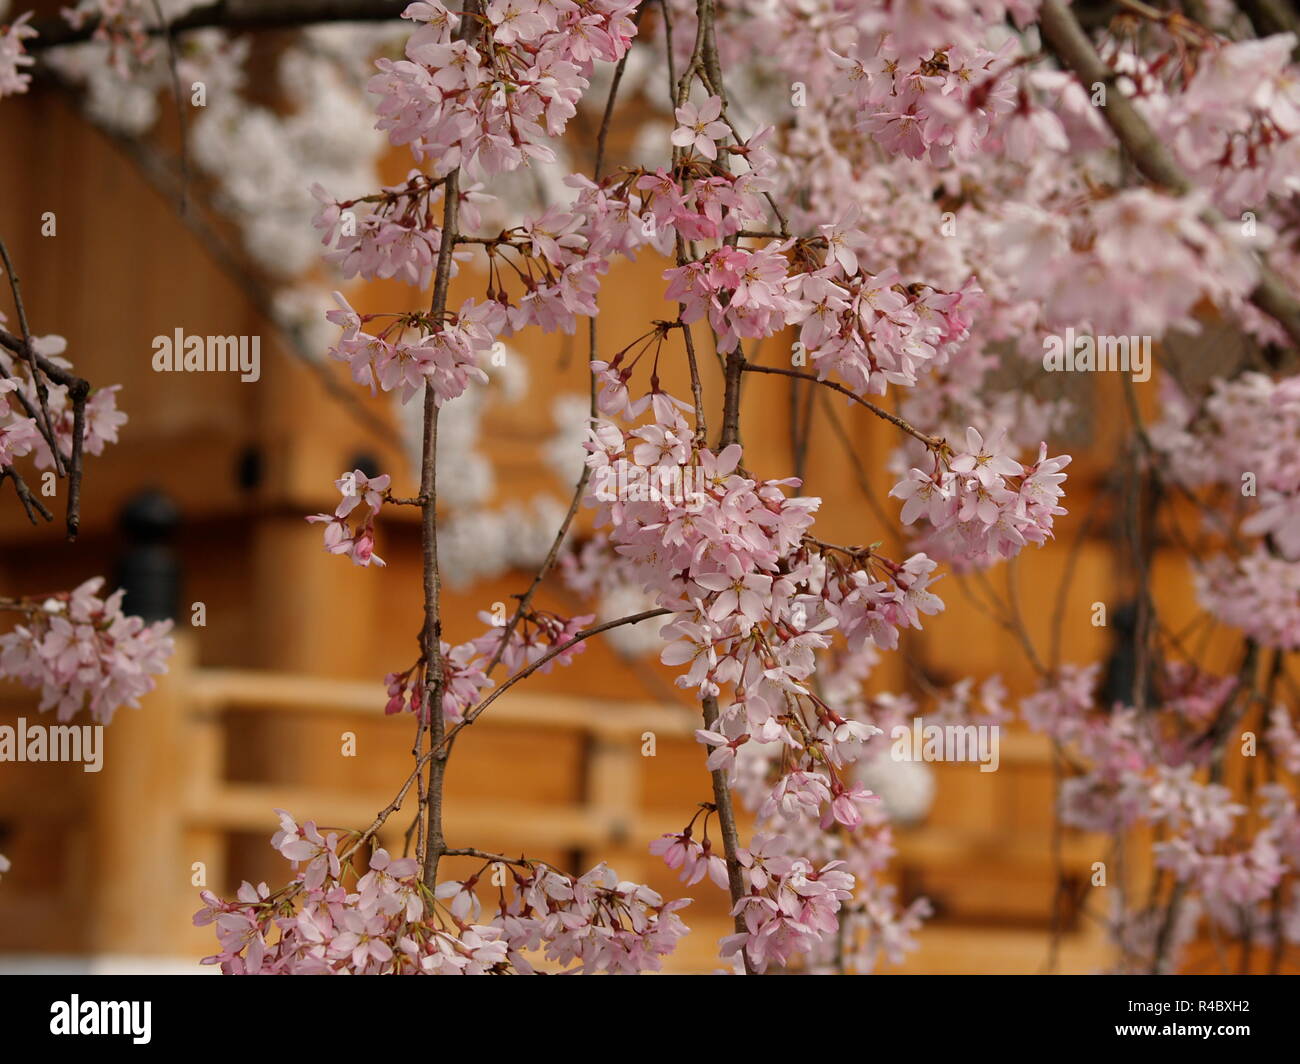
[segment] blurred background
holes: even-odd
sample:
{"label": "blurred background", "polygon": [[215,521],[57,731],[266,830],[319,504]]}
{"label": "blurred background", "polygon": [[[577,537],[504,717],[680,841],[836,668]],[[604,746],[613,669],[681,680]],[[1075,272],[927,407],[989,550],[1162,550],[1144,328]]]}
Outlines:
{"label": "blurred background", "polygon": [[[228,896],[242,880],[282,882],[288,866],[268,845],[278,807],[325,825],[360,829],[391,799],[409,770],[413,719],[384,716],[383,675],[415,661],[421,608],[416,511],[385,513],[376,546],[388,567],[362,569],[327,553],[306,515],[333,509],[342,471],[391,472],[396,495],[417,495],[411,414],[356,387],[324,354],[334,330],[318,326],[333,280],[312,266],[295,292],[307,311],[288,315],[271,222],[248,252],[247,213],[224,210],[217,176],[181,159],[177,124],[166,103],[147,138],[97,112],[64,80],[43,78],[29,96],[0,106],[0,229],[20,274],[33,333],[65,335],[70,359],[95,386],[121,384],[118,404],[130,417],[118,443],[87,463],[81,539],[65,544],[57,526],[31,527],[7,490],[0,501],[0,596],[66,590],[100,573],[128,587],[128,610],[177,619],[177,652],[170,672],[138,711],[125,708],[105,731],[104,771],[90,775],[78,765],[0,764],[0,849],[14,865],[0,884],[0,970],[198,970],[197,960],[215,948],[210,929],[190,926],[201,885]],[[694,697],[678,689],[641,631],[592,642],[576,664],[519,685],[459,740],[448,776],[449,843],[537,857],[579,872],[599,860],[671,897],[695,896],[673,971],[711,971],[728,922],[724,895],[707,884],[687,889],[646,847],[660,833],[680,830],[710,793]],[[888,970],[931,973],[1091,971],[1107,964],[1104,902],[1089,886],[1093,862],[1115,858],[1112,841],[1056,828],[1053,815],[1054,755],[1049,742],[1014,725],[1003,733],[1000,770],[982,774],[974,764],[907,766],[877,785],[896,815],[899,855],[888,871],[904,902],[925,895],[935,907],[914,951]],[[1116,478],[1127,431],[1115,382],[1051,381],[1027,372],[1024,388],[1067,387],[1076,412],[1070,436],[1052,449],[1075,454],[1056,542],[984,577],[945,577],[938,588],[947,609],[883,658],[867,683],[871,695],[927,698],[963,678],[1002,677],[1010,704],[1035,686],[1025,640],[1046,660],[1124,664],[1123,605],[1132,587],[1119,525],[1125,503]],[[443,421],[445,636],[454,645],[483,631],[477,614],[524,591],[564,514],[581,461],[579,424],[586,405],[586,338],[529,334],[510,343],[505,366]],[[894,429],[854,406],[791,379],[762,377],[747,383],[742,428],[748,466],[766,476],[803,475],[806,493],[823,497],[817,535],[833,542],[898,544],[897,503],[887,498]],[[598,350],[607,356],[674,311],[661,301],[663,262],[648,258],[615,269],[603,287]],[[153,337],[186,334],[260,336],[263,372],[255,384],[231,374],[153,372]],[[1196,615],[1188,569],[1175,546],[1158,549],[1154,589],[1172,626]],[[359,310],[401,310],[424,297],[395,283],[348,287]],[[536,602],[567,616],[591,609],[555,573]],[[0,724],[37,715],[33,697],[0,682]],[[570,139],[575,157],[589,157],[599,115],[580,114]],[[291,173],[297,230],[310,218],[309,174]],[[595,605],[603,620],[645,608],[632,590]],[[610,140],[614,163],[634,155],[643,122]],[[400,181],[408,163],[375,149],[379,177]],[[383,842],[401,851],[410,809],[391,818]],[[685,375],[664,364],[665,388],[686,395]],[[707,402],[718,407],[717,367],[706,361]],[[455,285],[466,296],[483,282],[468,268]],[[1112,624],[1092,626],[1094,602],[1109,604]],[[641,756],[643,732],[656,733],[655,757]],[[1200,342],[1222,351],[1235,340],[1214,333]],[[591,532],[585,512],[575,526],[578,546]],[[41,235],[47,211],[57,219],[56,236]],[[274,33],[254,45],[282,55]],[[293,108],[268,89],[270,111]]]}

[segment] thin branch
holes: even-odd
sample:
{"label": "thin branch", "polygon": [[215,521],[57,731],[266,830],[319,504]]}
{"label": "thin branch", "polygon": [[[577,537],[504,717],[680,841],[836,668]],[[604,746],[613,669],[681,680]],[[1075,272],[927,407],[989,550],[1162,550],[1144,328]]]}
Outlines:
{"label": "thin branch", "polygon": [[175,36],[162,10],[160,0],[152,0],[152,5],[159,23],[162,27],[167,47],[168,59],[179,131],[180,148],[181,185],[179,206],[182,216],[187,213],[188,205],[189,165],[189,156],[186,115],[179,75],[179,64]]}
{"label": "thin branch", "polygon": [[[170,32],[178,33],[207,28],[220,28],[232,31],[287,29],[327,22],[363,22],[397,20],[410,0],[219,0],[188,12],[171,23]],[[90,41],[100,26],[100,20],[90,20],[80,27],[72,27],[62,18],[45,18],[33,24],[39,35],[27,44],[27,52],[38,52],[50,48]],[[161,35],[168,28],[160,25],[145,29],[150,35]]]}
{"label": "thin branch", "polygon": [[859,396],[847,388],[831,380],[819,378],[815,375],[781,367],[765,366],[746,361],[741,367],[744,371],[782,375],[810,381],[840,393],[868,409],[878,417],[889,422],[919,441],[932,450],[941,449],[946,443],[941,439],[927,434],[916,428],[904,419]]}
{"label": "thin branch", "polygon": [[449,743],[462,730],[475,722],[491,704],[517,683],[525,679],[546,664],[574,646],[593,636],[618,627],[638,623],[652,618],[666,615],[673,612],[665,608],[657,608],[603,623],[580,631],[564,643],[554,647],[544,655],[519,672],[514,674],[479,703],[442,738],[443,745]]}
{"label": "thin branch", "polygon": [[[446,767],[451,748],[445,742],[446,731],[442,702],[446,679],[442,665],[440,600],[441,582],[438,554],[436,473],[439,406],[432,380],[426,383],[424,399],[424,427],[421,470],[423,585],[425,621],[421,637],[422,656],[425,664],[425,695],[423,711],[429,723],[431,757],[423,808],[426,819],[423,882],[431,891],[436,887],[439,860],[447,848],[443,830],[443,795]],[[460,170],[455,168],[445,177],[443,215],[430,312],[433,321],[441,323],[446,310],[458,222]],[[467,0],[457,35],[473,47],[477,35],[480,0]],[[417,733],[417,750],[423,735],[423,724]]]}
{"label": "thin branch", "polygon": [[14,480],[15,490],[29,520],[33,524],[38,524],[37,515],[44,518],[46,522],[54,520],[52,514],[31,491],[19,473],[11,467],[0,468],[0,485],[6,479]]}
{"label": "thin branch", "polygon": [[51,450],[56,471],[60,476],[64,475],[62,456],[57,446],[48,408],[48,390],[37,364],[37,357],[21,291],[21,283],[4,241],[0,238],[0,255],[9,283],[18,320],[23,348],[21,354],[27,362],[37,400],[35,413],[29,405],[28,411],[34,419]]}
{"label": "thin branch", "polygon": [[[435,752],[430,764],[425,810],[427,818],[423,882],[431,889],[435,888],[438,862],[445,845],[442,824],[442,786],[448,753],[442,747],[444,724],[442,702],[445,683],[441,654],[441,625],[440,608],[441,576],[438,557],[436,472],[439,404],[434,386],[431,380],[426,383],[423,410],[424,424],[421,473],[423,584],[425,619],[421,641],[426,683],[424,711],[429,720],[431,751]],[[443,219],[435,281],[430,314],[436,322],[441,320],[446,307],[458,206],[458,171],[453,171],[445,184]]]}
{"label": "thin branch", "polygon": [[376,817],[369,827],[360,835],[355,843],[339,856],[339,860],[345,862],[358,849],[377,834],[392,814],[399,810],[412,785],[420,779],[424,765],[434,755],[432,750],[426,752],[416,760],[415,765],[395,797]]}
{"label": "thin branch", "polygon": [[[67,539],[75,540],[79,530],[85,408],[91,388],[89,382],[38,353],[32,337],[21,293],[21,285],[5,244],[0,240],[0,256],[9,280],[22,335],[20,340],[0,328],[0,344],[23,359],[28,366],[37,400],[36,410],[19,389],[16,393],[25,410],[34,420],[49,448],[56,474],[70,479],[66,519]],[[46,378],[63,387],[72,406],[73,418],[71,456],[65,460],[60,448],[49,411]],[[20,477],[14,472],[12,478],[29,520],[36,524],[33,509],[51,520],[49,511],[35,500]],[[7,379],[10,375],[0,368],[0,373]]]}
{"label": "thin branch", "polygon": [[[738,908],[738,902],[748,894],[745,888],[738,856],[740,847],[727,770],[721,768],[710,771],[713,794],[723,841],[727,868],[729,893],[732,903],[733,928],[737,934],[745,934],[748,930],[743,913]],[[706,696],[703,700],[703,716],[706,728],[713,729],[719,716],[719,706],[715,696]],[[757,974],[747,949],[742,949],[741,954],[747,974]]]}

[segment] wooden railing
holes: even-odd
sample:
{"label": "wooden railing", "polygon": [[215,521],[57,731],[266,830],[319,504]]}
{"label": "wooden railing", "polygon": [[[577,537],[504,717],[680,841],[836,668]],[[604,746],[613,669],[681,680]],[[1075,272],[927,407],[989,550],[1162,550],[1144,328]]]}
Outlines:
{"label": "wooden railing", "polygon": [[[218,891],[228,888],[227,839],[238,833],[267,837],[276,829],[275,807],[330,825],[362,829],[393,797],[401,777],[388,789],[361,790],[326,784],[318,770],[308,783],[277,783],[229,779],[226,770],[231,727],[252,713],[275,722],[318,720],[357,726],[367,718],[382,718],[386,697],[380,685],[269,673],[193,667],[189,643],[181,640],[171,670],[139,711],[122,710],[106,733],[105,769],[88,785],[89,882],[84,890],[91,952],[136,955],[160,952],[198,957],[212,949],[211,929],[190,929],[200,881]],[[616,851],[619,874],[635,879],[653,859],[645,851],[650,839],[683,826],[681,808],[659,812],[645,803],[648,758],[641,755],[644,737],[651,732],[658,743],[690,744],[699,721],[686,707],[514,692],[496,702],[473,732],[556,731],[582,739],[581,782],[568,800],[498,800],[449,803],[446,828],[451,841],[519,852],[565,852],[596,860]],[[920,869],[1043,868],[1049,858],[1044,839],[1011,836],[992,823],[980,831],[922,827],[899,832],[900,863]],[[1036,737],[1010,732],[1001,738],[1002,771],[1043,764],[1049,752]],[[1084,839],[1068,838],[1062,854],[1064,868],[1083,875],[1097,850]],[[709,930],[696,920],[698,956],[687,967],[712,967]],[[408,818],[394,817],[379,835],[383,843],[399,851]],[[997,934],[964,940],[943,950],[990,950]],[[1095,935],[1075,936],[1075,945],[1094,951]],[[1026,952],[1042,947],[1040,935],[1024,943]],[[682,809],[699,796],[684,795]]]}

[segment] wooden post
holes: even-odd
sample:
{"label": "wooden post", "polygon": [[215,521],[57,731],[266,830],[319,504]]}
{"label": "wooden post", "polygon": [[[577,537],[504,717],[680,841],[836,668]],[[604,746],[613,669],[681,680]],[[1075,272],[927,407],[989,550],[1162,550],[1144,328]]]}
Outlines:
{"label": "wooden post", "polygon": [[179,953],[193,911],[200,907],[193,901],[190,862],[183,850],[183,797],[188,760],[185,739],[186,692],[194,665],[194,644],[189,632],[179,631],[169,669],[137,710],[122,708],[104,731],[103,768],[93,782],[93,801],[90,809],[92,882],[86,894],[91,910],[89,935],[91,951],[98,954],[153,955]]}
{"label": "wooden post", "polygon": [[[189,822],[182,825],[182,864],[190,869],[190,877],[181,892],[187,912],[182,948],[187,955],[205,956],[214,951],[212,927],[195,928],[189,919],[199,906],[198,890],[207,889],[221,896],[228,896],[230,885],[227,881],[227,834],[222,828],[205,823],[192,823],[192,810],[209,810],[215,806],[223,780],[226,754],[226,729],[221,705],[203,701],[197,697],[203,688],[200,684],[196,690],[187,689],[182,726],[182,738],[186,752],[182,808],[190,812]],[[195,862],[201,862],[201,876],[196,878]]]}
{"label": "wooden post", "polygon": [[641,757],[629,738],[618,739],[598,734],[590,737],[587,750],[585,786],[585,805],[592,814],[601,820],[608,835],[607,845],[616,852],[594,853],[591,857],[608,860],[624,879],[639,879],[646,863],[642,854],[643,846],[634,845],[633,833],[638,820],[639,785],[641,769]]}

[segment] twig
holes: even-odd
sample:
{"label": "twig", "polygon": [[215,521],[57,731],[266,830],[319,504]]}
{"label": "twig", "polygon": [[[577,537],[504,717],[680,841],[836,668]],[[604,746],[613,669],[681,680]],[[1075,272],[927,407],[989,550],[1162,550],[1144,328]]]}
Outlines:
{"label": "twig", "polygon": [[[36,410],[19,389],[17,394],[24,408],[36,423],[50,450],[56,474],[70,479],[66,519],[67,538],[75,541],[79,529],[85,406],[91,389],[89,382],[39,354],[33,341],[21,293],[21,286],[6,246],[0,239],[0,256],[9,279],[22,336],[20,340],[0,328],[0,344],[26,361],[37,398]],[[73,410],[72,444],[70,458],[64,460],[49,412],[46,377],[65,389]],[[35,499],[19,476],[14,472],[12,478],[29,520],[34,524],[33,505]],[[43,505],[36,503],[34,508],[50,521],[51,515]],[[0,370],[6,378],[10,375]]]}
{"label": "twig", "polygon": [[0,485],[6,479],[12,479],[14,483],[16,492],[29,520],[33,524],[37,524],[37,518],[38,514],[48,522],[53,520],[53,514],[31,492],[28,486],[18,472],[11,467],[0,468]]}
{"label": "twig", "polygon": [[[171,23],[170,30],[175,33],[215,27],[232,31],[290,28],[328,22],[362,22],[396,20],[408,5],[408,0],[219,0],[188,12]],[[29,52],[90,41],[100,26],[100,20],[90,20],[80,27],[72,27],[62,18],[46,18],[33,24],[39,35],[26,45]],[[144,29],[147,34],[161,35],[166,28],[160,25]]]}
{"label": "twig", "polygon": [[350,848],[339,856],[340,861],[345,861],[367,841],[375,836],[392,814],[399,810],[411,786],[421,778],[421,771],[426,763],[433,755],[433,751],[428,751],[417,759],[414,767],[395,797],[386,807],[377,814],[375,819]]}
{"label": "twig", "polygon": [[810,381],[838,392],[863,406],[879,417],[889,422],[919,441],[932,450],[939,450],[945,445],[944,441],[921,431],[902,418],[857,395],[849,389],[831,380],[819,378],[814,375],[780,367],[765,366],[745,361],[741,367],[744,371],[782,375]]}
{"label": "twig", "polygon": [[152,0],[153,9],[162,28],[168,51],[168,62],[171,76],[176,113],[179,128],[181,180],[179,208],[182,217],[188,210],[189,156],[186,115],[179,76],[179,69],[175,38],[161,6],[160,0]]}
{"label": "twig", "polygon": [[444,736],[442,743],[449,743],[462,730],[475,722],[490,705],[512,687],[567,650],[591,637],[617,627],[634,624],[673,612],[665,608],[657,608],[603,623],[581,631],[562,644],[554,647],[539,659],[512,676],[480,702]]}
{"label": "twig", "polygon": [[[721,768],[711,770],[710,775],[719,824],[722,835],[727,868],[729,893],[732,903],[733,928],[737,934],[745,934],[747,929],[743,912],[739,911],[738,904],[746,895],[738,853],[740,846],[727,770]],[[716,696],[706,696],[703,700],[703,716],[706,728],[712,729],[720,715]],[[746,973],[753,975],[756,971],[747,949],[742,949],[741,953]]]}
{"label": "twig", "polygon": [[57,446],[48,408],[48,390],[37,364],[37,357],[21,291],[21,283],[4,241],[0,238],[0,255],[9,283],[18,320],[23,348],[22,356],[26,359],[37,399],[36,410],[32,415],[51,450],[56,471],[60,477],[64,475],[62,456]]}

